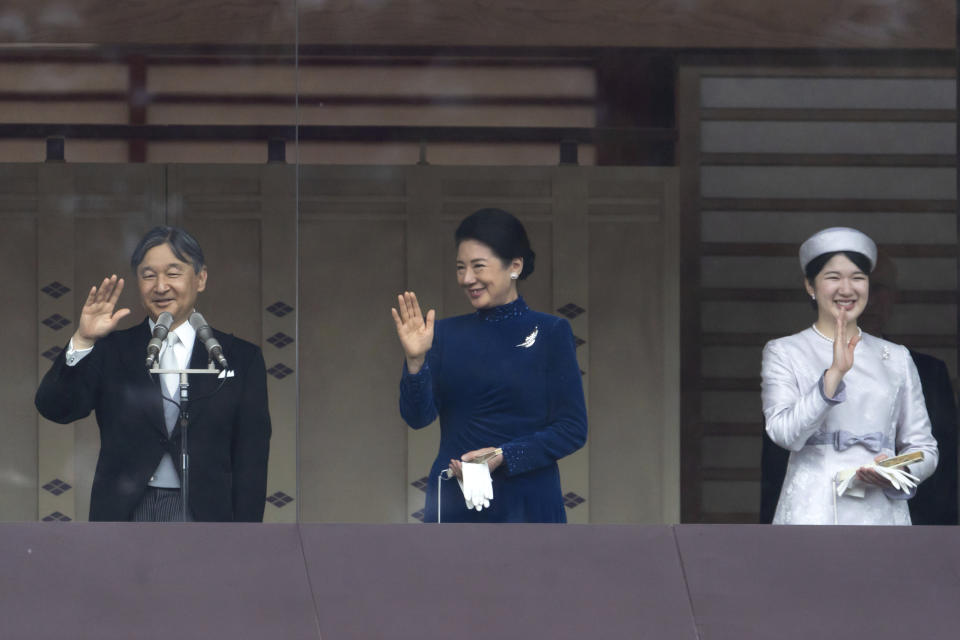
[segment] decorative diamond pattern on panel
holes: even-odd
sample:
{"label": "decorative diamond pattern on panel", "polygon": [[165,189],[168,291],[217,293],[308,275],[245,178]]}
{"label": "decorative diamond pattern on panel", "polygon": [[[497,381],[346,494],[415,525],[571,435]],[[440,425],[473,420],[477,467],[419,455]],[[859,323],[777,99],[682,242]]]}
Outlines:
{"label": "decorative diamond pattern on panel", "polygon": [[57,313],[56,313],[42,320],[42,324],[54,330],[59,330],[68,325],[71,324],[71,320],[64,317]]}
{"label": "decorative diamond pattern on panel", "polygon": [[563,496],[565,506],[570,509],[576,508],[586,500],[573,492],[569,492]]}
{"label": "decorative diamond pattern on panel", "polygon": [[267,373],[273,376],[279,380],[281,380],[290,375],[294,372],[294,371],[282,363],[278,363],[267,370]]}
{"label": "decorative diamond pattern on panel", "polygon": [[578,336],[574,335],[574,339],[575,347],[579,348],[581,346],[586,343],[586,341]]}
{"label": "decorative diamond pattern on panel", "polygon": [[411,517],[421,522],[424,522],[424,510],[422,509],[411,514]]}
{"label": "decorative diamond pattern on panel", "polygon": [[64,285],[56,281],[54,281],[41,289],[42,292],[56,299],[57,298],[61,297],[70,291],[70,289]]}
{"label": "decorative diamond pattern on panel", "polygon": [[266,501],[278,508],[282,508],[293,501],[295,499],[281,491],[279,491],[266,498]]}
{"label": "decorative diamond pattern on panel", "polygon": [[55,346],[40,354],[44,357],[52,361],[56,359],[57,357],[63,350],[60,346]]}
{"label": "decorative diamond pattern on panel", "polygon": [[56,511],[45,517],[41,521],[48,522],[58,521],[63,522],[68,522],[72,519],[58,511]]}
{"label": "decorative diamond pattern on panel", "polygon": [[282,348],[290,344],[294,341],[293,338],[281,332],[279,332],[267,338],[267,342],[273,345],[278,348]]}
{"label": "decorative diamond pattern on panel", "polygon": [[571,302],[557,309],[557,312],[569,319],[572,319],[586,312],[586,310],[576,304]]}
{"label": "decorative diamond pattern on panel", "polygon": [[41,487],[56,496],[58,496],[70,490],[72,486],[65,482],[59,479],[55,479]]}
{"label": "decorative diamond pattern on panel", "polygon": [[411,483],[411,485],[421,491],[425,492],[428,485],[429,478],[425,476]]}
{"label": "decorative diamond pattern on panel", "polygon": [[271,305],[266,308],[268,312],[278,317],[282,317],[288,314],[294,310],[292,307],[281,301],[277,301]]}

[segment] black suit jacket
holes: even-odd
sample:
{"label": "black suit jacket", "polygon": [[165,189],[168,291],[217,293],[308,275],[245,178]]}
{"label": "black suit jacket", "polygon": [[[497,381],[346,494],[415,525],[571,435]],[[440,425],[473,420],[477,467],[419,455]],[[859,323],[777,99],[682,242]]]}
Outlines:
{"label": "black suit jacket", "polygon": [[939,457],[937,468],[933,475],[917,487],[917,493],[909,502],[912,523],[916,525],[958,524],[958,434],[957,411],[952,383],[945,363],[937,358],[910,350],[911,355],[917,367],[925,399],[925,403],[932,425],[932,434],[937,441]]}
{"label": "black suit jacket", "polygon": [[[958,525],[958,418],[952,383],[945,363],[937,358],[910,350],[911,355],[917,368],[932,429],[932,434],[937,442],[939,457],[937,468],[932,476],[918,486],[916,495],[908,502],[912,523],[918,525]],[[789,451],[778,446],[764,432],[761,465],[761,494],[760,523],[772,523],[789,459]]]}
{"label": "black suit jacket", "polygon": [[[95,410],[101,444],[93,485],[90,506],[90,521],[127,521],[146,490],[147,483],[165,452],[179,462],[182,433],[179,425],[167,437],[158,375],[151,376],[143,363],[150,332],[147,320],[135,327],[115,332],[97,341],[93,351],[73,367],[67,366],[64,353],[60,354],[42,380],[34,401],[42,416],[63,424],[82,419]],[[190,374],[188,434],[189,452],[190,510],[197,521],[262,521],[265,502],[267,467],[271,429],[267,400],[265,366],[261,350],[251,343],[215,330],[234,375],[225,376]],[[207,368],[208,356],[201,341],[196,339],[189,368]]]}

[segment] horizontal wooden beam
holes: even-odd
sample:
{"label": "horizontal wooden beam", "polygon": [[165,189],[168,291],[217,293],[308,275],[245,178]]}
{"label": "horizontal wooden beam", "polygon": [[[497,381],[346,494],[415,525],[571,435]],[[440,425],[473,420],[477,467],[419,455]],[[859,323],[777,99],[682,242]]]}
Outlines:
{"label": "horizontal wooden beam", "polygon": [[[39,43],[7,50],[0,42],[0,60],[7,62],[37,62],[67,64],[118,63],[132,56],[142,57],[147,64],[170,66],[331,66],[513,67],[520,65],[526,68],[573,67],[595,67],[599,58],[622,48],[553,46],[549,47],[520,46],[336,45],[267,45],[254,43],[238,44],[91,43],[75,46]],[[899,70],[910,77],[952,78],[955,58],[950,50],[926,50],[797,49],[729,50],[686,48],[671,50],[679,66],[710,67],[710,75],[760,75],[775,67],[777,75],[814,75],[829,77],[890,77],[892,70]],[[866,109],[859,118],[854,115],[857,110],[837,109],[843,120],[898,119],[897,112],[907,121],[955,117],[950,110],[896,110]],[[707,109],[700,111],[708,119],[742,119],[724,114],[743,111],[747,120],[758,119],[752,113],[771,112],[770,120],[793,119],[790,109]],[[662,55],[664,48],[632,47],[628,51]],[[818,109],[809,119],[821,119],[815,114],[824,113],[830,119],[830,109]],[[810,109],[796,109],[797,113],[806,114]],[[719,64],[738,69],[717,68]],[[856,74],[846,71],[855,68]]]}
{"label": "horizontal wooden beam", "polygon": [[774,76],[808,77],[824,75],[837,78],[852,77],[923,77],[954,78],[955,56],[953,52],[941,49],[887,50],[865,49],[820,49],[741,49],[684,50],[679,53],[678,62],[681,66],[698,67],[704,77],[737,76],[767,77]]}
{"label": "horizontal wooden beam", "polygon": [[398,44],[430,43],[443,44],[471,43],[492,46],[507,44],[632,47],[761,48],[793,49],[798,48],[886,48],[953,49],[955,41],[953,0],[901,0],[891,7],[879,10],[874,0],[809,0],[799,5],[788,0],[703,0],[693,3],[679,3],[674,0],[601,0],[557,3],[546,0],[526,0],[520,5],[508,0],[490,0],[479,5],[471,0],[447,0],[441,4],[404,0],[376,4],[335,0],[307,5],[300,14],[300,37],[302,42],[369,42],[370,32],[376,32],[383,42]]}
{"label": "horizontal wooden beam", "polygon": [[[223,105],[260,105],[293,106],[295,99],[302,106],[411,106],[422,107],[499,106],[594,107],[595,101],[594,97],[483,95],[335,95],[302,94],[296,95],[292,86],[290,94],[219,94],[197,93],[145,93],[137,95],[138,104],[145,106],[152,104]],[[52,103],[92,102],[125,102],[130,98],[125,92],[30,92],[0,91],[0,102],[29,102]]]}
{"label": "horizontal wooden beam", "polygon": [[52,12],[63,5],[57,0],[5,0],[4,11],[18,18],[4,33],[6,41],[54,43],[261,44],[290,44],[351,46],[630,47],[713,49],[795,49],[952,50],[956,44],[954,0],[901,0],[891,4],[871,0],[701,0],[693,3],[670,0],[597,0],[586,2],[490,0],[480,3],[470,0],[370,2],[366,0],[334,0],[296,3],[291,0],[169,0],[160,4],[143,0],[73,0],[68,19],[49,19]]}
{"label": "horizontal wooden beam", "polygon": [[[500,106],[513,107],[536,106],[547,107],[594,107],[596,103],[594,97],[540,96],[522,96],[500,95],[494,96],[470,95],[322,95],[300,93],[297,97],[297,103],[301,106],[332,106],[433,107]],[[216,95],[189,93],[157,93],[145,96],[147,104],[262,104],[291,105],[295,94],[283,95],[251,94],[225,95]]]}
{"label": "horizontal wooden beam", "polygon": [[668,128],[578,128],[556,127],[478,127],[374,126],[352,126],[220,125],[118,125],[84,124],[0,124],[0,139],[41,139],[60,136],[69,139],[196,141],[239,141],[279,139],[309,141],[394,142],[457,142],[550,143],[569,142],[593,144],[615,141],[639,144],[673,143],[676,137],[676,130]]}
{"label": "horizontal wooden beam", "polygon": [[[0,43],[0,59],[5,62],[80,64],[125,62],[131,56],[140,56],[148,65],[179,66],[302,66],[352,66],[491,67],[522,66],[526,68],[555,67],[593,67],[602,50],[598,48],[542,47],[456,47],[351,45],[347,46],[271,45],[252,43],[241,44],[161,43],[90,44],[73,46],[40,43],[29,47],[5,48]],[[909,59],[928,65],[936,63],[915,52],[911,52]]]}
{"label": "horizontal wooden beam", "polygon": [[0,102],[71,103],[106,102],[126,102],[129,97],[127,93],[120,91],[76,91],[70,92],[0,91]]}
{"label": "horizontal wooden beam", "polygon": [[943,109],[820,109],[806,108],[802,109],[746,108],[707,108],[700,111],[701,120],[718,121],[767,121],[814,122],[818,121],[841,122],[955,122],[957,118],[955,110]]}
{"label": "horizontal wooden beam", "polygon": [[797,153],[702,153],[700,163],[704,166],[805,166],[831,167],[836,166],[874,167],[956,167],[956,156],[952,154],[877,154]]}
{"label": "horizontal wooden beam", "polygon": [[809,198],[798,199],[782,198],[700,198],[699,205],[701,211],[785,211],[808,212],[839,212],[843,213],[858,212],[935,213],[956,214],[956,202],[952,200],[913,199],[909,200],[877,199],[843,199]]}

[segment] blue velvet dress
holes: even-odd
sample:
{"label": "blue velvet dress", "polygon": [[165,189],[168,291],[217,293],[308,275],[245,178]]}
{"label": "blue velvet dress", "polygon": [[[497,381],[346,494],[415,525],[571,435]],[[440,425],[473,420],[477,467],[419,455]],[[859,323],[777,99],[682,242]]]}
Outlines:
{"label": "blue velvet dress", "polygon": [[429,425],[439,414],[441,433],[440,449],[430,471],[424,513],[426,522],[437,522],[437,487],[439,474],[464,453],[486,447],[503,447],[504,461],[492,474],[494,498],[489,508],[479,512],[467,510],[456,480],[442,481],[442,522],[566,522],[557,460],[583,447],[587,434],[586,409],[571,328],[567,320],[530,310],[521,298],[505,305],[436,322],[433,344],[420,371],[412,376],[404,366],[400,387],[400,414],[414,429]]}

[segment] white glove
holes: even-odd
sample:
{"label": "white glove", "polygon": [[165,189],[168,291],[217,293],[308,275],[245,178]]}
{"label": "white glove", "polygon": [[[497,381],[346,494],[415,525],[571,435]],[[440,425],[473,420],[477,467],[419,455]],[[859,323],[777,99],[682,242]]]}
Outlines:
{"label": "white glove", "polygon": [[468,509],[475,509],[479,511],[489,506],[493,496],[492,481],[488,465],[484,463],[463,462],[461,466],[462,470],[462,479],[458,479]]}
{"label": "white glove", "polygon": [[[872,463],[864,466],[872,469],[888,480],[894,488],[908,494],[918,485],[919,479],[915,476],[899,468],[884,467]],[[848,469],[837,473],[835,477],[837,495],[841,496],[845,494],[851,497],[864,497],[866,487],[856,476],[857,469]]]}

